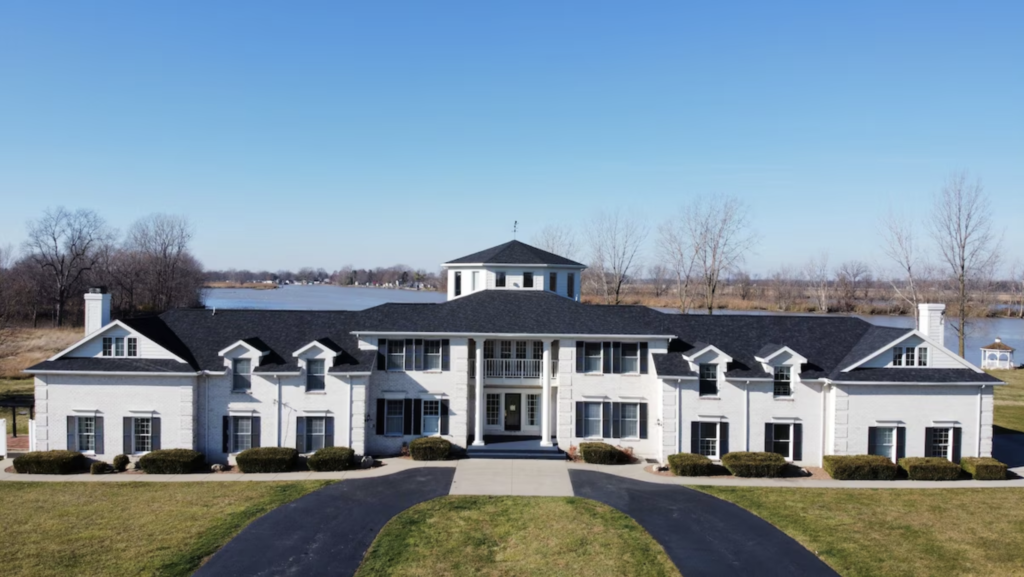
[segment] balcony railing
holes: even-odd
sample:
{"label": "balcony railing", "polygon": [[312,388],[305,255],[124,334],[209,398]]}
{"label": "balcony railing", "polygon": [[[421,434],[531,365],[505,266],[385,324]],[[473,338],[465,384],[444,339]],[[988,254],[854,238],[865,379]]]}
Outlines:
{"label": "balcony railing", "polygon": [[[484,376],[488,379],[540,379],[542,375],[542,360],[538,359],[484,359]],[[475,378],[476,370],[476,359],[469,358],[469,378]],[[552,378],[556,378],[558,371],[558,361],[552,361]]]}

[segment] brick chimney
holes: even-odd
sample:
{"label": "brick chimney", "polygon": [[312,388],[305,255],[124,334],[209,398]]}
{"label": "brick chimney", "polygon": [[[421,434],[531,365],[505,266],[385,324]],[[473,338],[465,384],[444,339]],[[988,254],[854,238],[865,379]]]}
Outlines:
{"label": "brick chimney", "polygon": [[935,304],[923,303],[918,305],[918,330],[930,339],[944,346],[945,312],[946,304]]}
{"label": "brick chimney", "polygon": [[88,336],[110,323],[110,296],[107,291],[106,287],[90,287],[84,296],[85,302],[85,335]]}

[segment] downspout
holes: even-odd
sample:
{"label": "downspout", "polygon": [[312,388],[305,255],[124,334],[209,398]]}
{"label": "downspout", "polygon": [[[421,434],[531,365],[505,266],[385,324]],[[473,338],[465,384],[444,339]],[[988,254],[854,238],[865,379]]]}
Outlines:
{"label": "downspout", "polygon": [[683,426],[682,418],[683,412],[682,405],[681,380],[676,380],[677,406],[677,434],[676,453],[681,453],[683,448],[682,444]]}
{"label": "downspout", "polygon": [[976,440],[977,448],[976,456],[981,457],[982,416],[983,408],[983,392],[985,388],[985,385],[980,385],[977,404],[978,408],[977,425],[977,436]]}
{"label": "downspout", "polygon": [[749,444],[749,385],[750,381],[746,381],[744,388],[744,417],[743,421],[744,443],[744,451],[750,451]]}
{"label": "downspout", "polygon": [[208,435],[209,435],[210,422],[209,407],[209,384],[208,382],[209,376],[208,372],[204,372],[203,376],[204,394],[205,398],[203,410],[205,413],[204,423],[205,423],[203,434],[204,453],[210,451]]}
{"label": "downspout", "polygon": [[282,416],[283,412],[282,407],[282,389],[279,375],[275,375],[275,379],[277,386],[277,447],[282,447]]}
{"label": "downspout", "polygon": [[348,414],[346,419],[348,423],[346,427],[347,431],[347,442],[346,446],[350,448],[352,447],[353,426],[354,426],[353,404],[354,384],[352,375],[345,378],[348,382]]}
{"label": "downspout", "polygon": [[821,390],[821,399],[820,432],[820,453],[819,466],[823,466],[825,453],[827,442],[826,411],[827,413],[827,395],[826,390],[829,385],[826,383],[822,383]]}

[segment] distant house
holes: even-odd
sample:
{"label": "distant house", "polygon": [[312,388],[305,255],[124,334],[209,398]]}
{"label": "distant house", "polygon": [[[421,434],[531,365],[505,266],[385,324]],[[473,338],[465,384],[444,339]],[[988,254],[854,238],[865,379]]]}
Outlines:
{"label": "distant house", "polygon": [[943,346],[944,305],[921,304],[919,331],[876,326],[858,318],[767,315],[676,315],[636,306],[595,306],[579,303],[582,264],[514,241],[445,263],[449,300],[439,304],[387,304],[363,311],[172,310],[156,317],[110,321],[110,296],[97,291],[86,295],[86,326],[83,340],[27,370],[35,376],[38,448],[78,450],[108,461],[119,452],[135,456],[157,448],[195,448],[213,462],[230,462],[238,452],[254,446],[292,446],[307,454],[323,446],[344,445],[366,454],[397,454],[405,443],[419,436],[441,436],[464,448],[521,437],[564,448],[597,439],[632,448],[638,456],[663,463],[673,452],[697,452],[717,460],[730,451],[772,451],[800,465],[819,465],[826,454],[935,456],[957,461],[962,456],[989,456],[992,445],[993,387],[1002,384]]}

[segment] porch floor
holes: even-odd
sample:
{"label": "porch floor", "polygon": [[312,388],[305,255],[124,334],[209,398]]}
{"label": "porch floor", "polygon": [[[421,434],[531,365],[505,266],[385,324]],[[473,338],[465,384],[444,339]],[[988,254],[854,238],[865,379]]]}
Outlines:
{"label": "porch floor", "polygon": [[543,447],[539,437],[530,437],[519,439],[512,437],[489,438],[486,434],[484,438],[486,444],[482,446],[476,446],[470,445],[467,449],[467,455],[472,458],[509,459],[529,459],[564,460],[564,454],[557,446]]}

